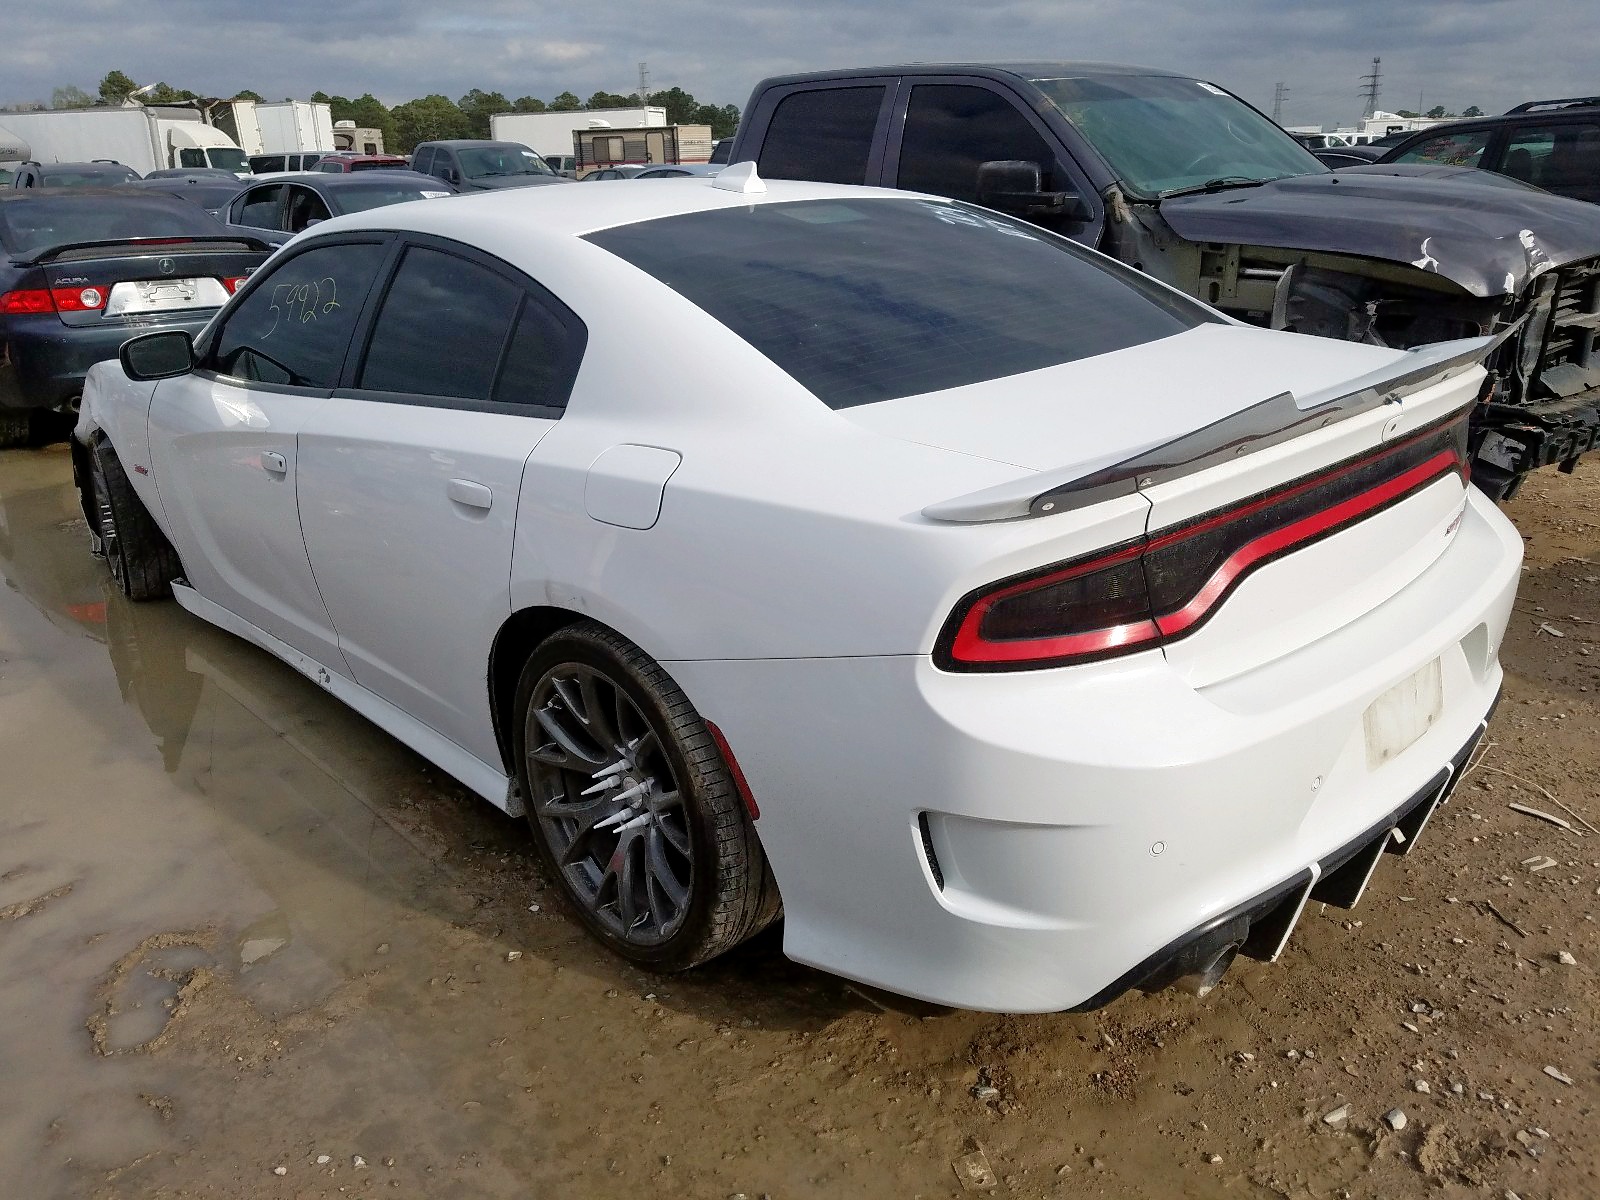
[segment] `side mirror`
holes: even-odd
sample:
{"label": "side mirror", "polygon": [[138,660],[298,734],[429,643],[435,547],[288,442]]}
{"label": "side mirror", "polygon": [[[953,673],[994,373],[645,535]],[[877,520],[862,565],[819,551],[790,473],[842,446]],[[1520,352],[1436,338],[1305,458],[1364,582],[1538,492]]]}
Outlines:
{"label": "side mirror", "polygon": [[1024,160],[995,160],[981,163],[978,169],[977,201],[980,205],[1013,215],[1025,217],[1052,216],[1072,220],[1084,220],[1091,215],[1088,206],[1081,197],[1070,191],[1043,191],[1040,164]]}
{"label": "side mirror", "polygon": [[186,374],[194,368],[194,347],[190,333],[183,330],[165,330],[137,336],[124,343],[119,352],[119,361],[126,376],[134,381],[154,381]]}

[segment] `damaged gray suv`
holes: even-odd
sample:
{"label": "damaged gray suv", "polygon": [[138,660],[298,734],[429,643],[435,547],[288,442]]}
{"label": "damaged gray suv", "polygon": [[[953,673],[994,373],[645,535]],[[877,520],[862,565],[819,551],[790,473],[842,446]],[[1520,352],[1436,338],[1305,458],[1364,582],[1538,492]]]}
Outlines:
{"label": "damaged gray suv", "polygon": [[895,187],[966,200],[1008,212],[1092,246],[1251,323],[1398,348],[1501,333],[1473,430],[1474,478],[1489,495],[1508,498],[1529,470],[1556,463],[1568,471],[1600,438],[1600,227],[1593,207],[1483,172],[1434,165],[1384,165],[1331,171],[1259,111],[1215,84],[1155,69],[1080,63],[929,65],[813,73],[768,79],[755,87],[729,158],[757,162],[761,176]]}

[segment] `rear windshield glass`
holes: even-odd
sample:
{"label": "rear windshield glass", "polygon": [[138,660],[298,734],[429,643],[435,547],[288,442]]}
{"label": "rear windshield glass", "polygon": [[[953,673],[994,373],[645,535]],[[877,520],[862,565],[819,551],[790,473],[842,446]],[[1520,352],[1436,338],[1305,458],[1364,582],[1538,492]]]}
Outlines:
{"label": "rear windshield glass", "polygon": [[0,244],[13,255],[27,255],[52,247],[83,242],[156,237],[219,236],[227,232],[201,206],[166,196],[140,196],[131,192],[126,196],[33,196],[0,204]]}
{"label": "rear windshield glass", "polygon": [[1217,318],[1198,304],[1156,287],[1143,277],[1028,224],[959,204],[888,199],[761,204],[658,219],[588,234],[587,240],[621,257],[686,297],[764,354],[829,406],[836,409],[957,387],[1082,359],[1161,339]]}

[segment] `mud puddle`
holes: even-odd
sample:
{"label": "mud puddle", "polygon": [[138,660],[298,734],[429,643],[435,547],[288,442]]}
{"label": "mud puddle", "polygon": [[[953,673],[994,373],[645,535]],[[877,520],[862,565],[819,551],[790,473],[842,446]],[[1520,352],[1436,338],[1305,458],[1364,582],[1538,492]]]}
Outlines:
{"label": "mud puddle", "polygon": [[1510,677],[1487,757],[1412,857],[1383,865],[1360,909],[1310,913],[1280,965],[1237,967],[1209,999],[1131,996],[1095,1015],[1012,1018],[919,1009],[787,963],[773,934],[689,977],[652,978],[603,955],[567,922],[538,878],[524,831],[281,665],[167,604],[127,605],[87,554],[64,448],[0,456],[0,882],[0,1195],[35,1197],[679,1196],[707,1197],[1202,1196],[1600,1196],[1600,1160],[1592,1136],[1600,1090],[1600,1034],[1596,1034],[1600,837],[1509,811],[1510,802],[1555,811],[1552,795],[1600,826],[1600,647],[1600,469],[1540,477],[1509,510],[1532,540],[1529,569],[1505,655]]}

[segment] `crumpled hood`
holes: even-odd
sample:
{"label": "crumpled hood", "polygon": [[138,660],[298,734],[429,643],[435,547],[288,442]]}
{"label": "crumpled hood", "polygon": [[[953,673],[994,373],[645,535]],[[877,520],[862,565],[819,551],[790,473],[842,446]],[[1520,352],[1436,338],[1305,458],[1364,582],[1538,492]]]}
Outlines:
{"label": "crumpled hood", "polygon": [[1600,206],[1487,180],[1484,171],[1423,166],[1419,169],[1396,164],[1346,168],[1336,172],[1290,177],[1261,186],[1170,198],[1159,203],[1162,217],[1186,240],[1329,252],[1405,263],[1440,274],[1478,298],[1518,293],[1538,273],[1600,254]]}

